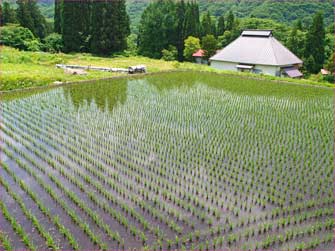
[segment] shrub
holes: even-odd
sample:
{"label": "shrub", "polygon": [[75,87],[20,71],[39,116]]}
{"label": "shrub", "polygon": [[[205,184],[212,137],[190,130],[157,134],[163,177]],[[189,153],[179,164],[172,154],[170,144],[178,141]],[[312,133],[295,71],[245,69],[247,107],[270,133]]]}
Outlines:
{"label": "shrub", "polygon": [[334,83],[335,79],[334,80],[334,75],[330,74],[331,75],[327,75],[323,77],[323,80],[326,81],[330,83]]}
{"label": "shrub", "polygon": [[138,50],[137,43],[138,38],[136,34],[132,34],[127,37],[127,49],[125,51],[125,55],[128,56],[136,56],[138,54]]}
{"label": "shrub", "polygon": [[193,59],[192,55],[198,50],[201,48],[200,43],[200,39],[195,37],[189,36],[184,42],[185,48],[183,52],[183,54],[185,58],[185,60],[192,61]]}
{"label": "shrub", "polygon": [[166,61],[174,61],[176,60],[178,55],[177,48],[174,46],[171,45],[167,48],[169,49],[163,49],[162,52],[162,59]]}
{"label": "shrub", "polygon": [[201,43],[202,43],[202,47],[205,52],[204,58],[208,59],[216,53],[216,50],[218,46],[218,43],[216,39],[213,35],[208,35],[204,37],[203,36]]}
{"label": "shrub", "polygon": [[18,25],[10,24],[12,25],[5,26],[0,28],[0,32],[1,40],[2,44],[17,48],[21,50],[36,51],[40,50],[41,45],[39,41],[33,34],[29,29],[22,27]]}
{"label": "shrub", "polygon": [[43,46],[43,50],[48,52],[55,53],[59,52],[61,51],[63,47],[63,43],[62,36],[59,34],[55,33],[52,33],[45,38],[44,38],[43,42],[44,42]]}

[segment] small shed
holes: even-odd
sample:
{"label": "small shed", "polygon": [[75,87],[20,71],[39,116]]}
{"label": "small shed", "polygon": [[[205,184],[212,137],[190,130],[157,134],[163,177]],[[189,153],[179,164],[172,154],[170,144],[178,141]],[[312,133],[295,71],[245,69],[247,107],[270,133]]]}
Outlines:
{"label": "small shed", "polygon": [[217,53],[217,54],[210,58],[211,67],[218,69],[263,74],[296,78],[302,77],[303,75],[299,70],[303,63],[303,61],[296,56],[287,48],[278,41],[273,35],[272,30],[245,30],[237,39]]}
{"label": "small shed", "polygon": [[199,49],[199,50],[195,52],[192,56],[195,58],[195,62],[198,64],[208,64],[208,62],[205,58],[204,60],[205,52],[205,51],[201,49]]}
{"label": "small shed", "polygon": [[321,69],[321,74],[325,76],[330,74],[330,72],[329,71],[325,69]]}

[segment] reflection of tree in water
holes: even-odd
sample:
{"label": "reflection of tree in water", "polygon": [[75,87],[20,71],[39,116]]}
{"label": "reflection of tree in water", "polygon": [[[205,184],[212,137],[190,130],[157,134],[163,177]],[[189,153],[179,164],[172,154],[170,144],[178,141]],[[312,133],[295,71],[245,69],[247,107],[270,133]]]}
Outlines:
{"label": "reflection of tree in water", "polygon": [[124,104],[127,98],[127,79],[121,78],[120,79],[101,81],[90,83],[81,84],[64,87],[64,91],[65,95],[71,99],[73,103],[77,108],[81,105],[85,104],[86,101],[89,104],[93,102],[103,111],[107,109],[111,112],[115,106],[119,104]]}
{"label": "reflection of tree in water", "polygon": [[212,88],[221,89],[225,86],[225,76],[221,75],[215,74],[208,72],[187,71],[185,72],[175,72],[156,75],[153,75],[146,78],[147,82],[152,85],[156,87],[160,91],[174,89],[187,90],[194,87],[198,85],[205,85]]}
{"label": "reflection of tree in water", "polygon": [[197,83],[200,75],[198,72],[180,72],[176,73],[169,73],[153,75],[147,77],[146,79],[148,83],[154,86],[160,91],[167,90],[184,87],[191,87]]}
{"label": "reflection of tree in water", "polygon": [[1,107],[1,102],[10,101],[18,99],[28,98],[34,95],[35,95],[46,92],[53,89],[46,87],[42,89],[31,90],[27,89],[22,91],[16,92],[0,93],[0,105]]}

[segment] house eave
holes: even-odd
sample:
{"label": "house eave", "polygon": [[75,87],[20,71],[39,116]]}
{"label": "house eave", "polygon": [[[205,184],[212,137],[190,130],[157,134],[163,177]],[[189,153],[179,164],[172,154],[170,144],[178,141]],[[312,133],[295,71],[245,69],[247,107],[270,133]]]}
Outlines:
{"label": "house eave", "polygon": [[298,65],[303,64],[303,61],[291,63],[285,64],[268,64],[253,62],[248,62],[234,61],[222,60],[216,59],[212,59],[212,58],[208,61],[213,62],[211,61],[220,62],[224,62],[240,64],[258,65],[265,66],[282,67],[285,67],[294,65]]}

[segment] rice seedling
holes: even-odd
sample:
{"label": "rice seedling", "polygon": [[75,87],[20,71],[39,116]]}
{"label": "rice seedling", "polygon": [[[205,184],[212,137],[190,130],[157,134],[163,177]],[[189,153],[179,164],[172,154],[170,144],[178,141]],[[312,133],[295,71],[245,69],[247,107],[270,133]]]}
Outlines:
{"label": "rice seedling", "polygon": [[13,250],[12,244],[10,239],[9,239],[8,235],[7,235],[1,231],[0,232],[0,241],[4,250],[9,251]]}
{"label": "rice seedling", "polygon": [[[17,175],[17,171],[24,172],[39,186],[39,194],[45,194],[56,203],[83,235],[101,249],[153,248],[157,250],[179,248],[204,250],[232,248],[249,250],[254,248],[269,249],[276,247],[296,246],[300,249],[299,239],[304,237],[304,248],[324,248],[330,245],[326,238],[333,228],[332,166],[333,162],[332,90],[250,80],[245,83],[239,78],[230,77],[226,78],[209,74],[194,75],[186,72],[152,76],[141,79],[132,79],[58,88],[2,102],[1,109],[2,116],[0,134],[5,160],[0,171],[2,179],[8,174],[36,205],[38,209],[67,241],[71,249],[79,249],[81,243],[62,223],[62,219],[57,215],[52,215],[39,196]],[[52,235],[44,232],[33,212],[28,216],[45,240],[45,248],[55,248]],[[27,209],[21,204],[22,211]]]}

